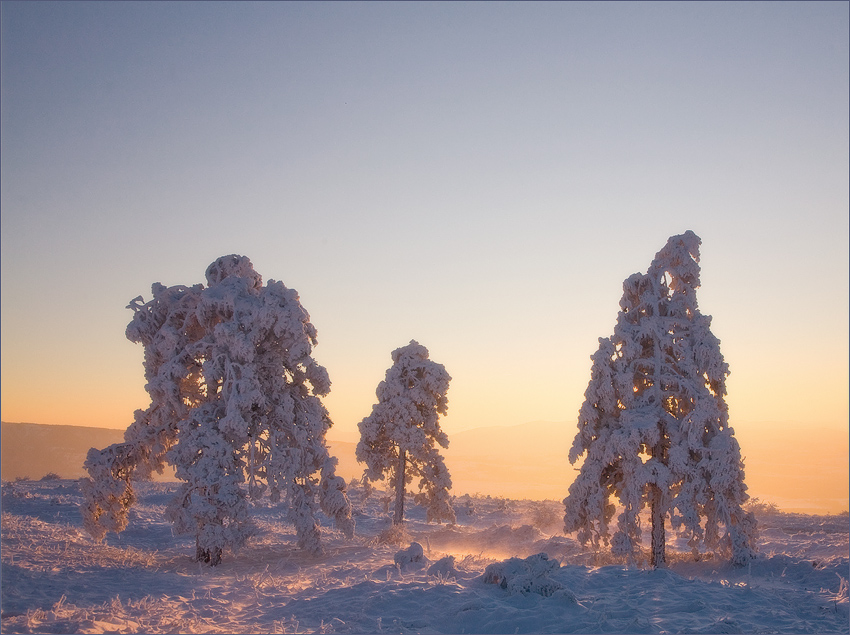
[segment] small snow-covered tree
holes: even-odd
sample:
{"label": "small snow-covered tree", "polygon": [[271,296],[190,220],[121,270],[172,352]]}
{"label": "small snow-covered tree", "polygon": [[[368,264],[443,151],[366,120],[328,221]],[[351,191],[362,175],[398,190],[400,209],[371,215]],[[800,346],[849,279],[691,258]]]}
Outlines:
{"label": "small snow-covered tree", "polygon": [[131,480],[145,477],[171,463],[183,484],[166,513],[178,533],[195,534],[198,559],[217,565],[224,547],[239,548],[253,533],[249,501],[268,495],[274,503],[284,498],[301,547],[313,552],[320,551],[320,531],[316,516],[319,507],[350,537],[354,528],[343,479],[335,475],[336,459],[329,455],[324,436],[332,423],[320,399],[331,390],[327,371],[311,357],[317,334],[295,291],[272,279],[265,285],[247,257],[232,255],[217,259],[206,271],[207,286],[152,286],[153,299],[146,303],[139,296],[129,304],[135,315],[127,328],[127,338],[145,346],[144,368],[151,405],[146,411],[137,411],[123,443],[89,452],[85,466],[91,477],[83,481],[85,527],[99,541],[107,531],[122,531],[127,525],[127,511],[135,500]]}
{"label": "small snow-covered tree", "polygon": [[[649,505],[651,521],[651,565],[663,566],[665,562],[665,519],[690,535],[689,543],[696,558],[701,545],[726,551],[738,565],[754,556],[757,531],[755,517],[741,508],[748,498],[740,449],[728,421],[728,409],[725,401],[728,366],[720,352],[719,341],[710,331],[711,317],[700,314],[695,293],[700,284],[699,247],[702,241],[690,231],[670,238],[652,262],[646,274],[635,274],[627,279],[613,336],[599,339],[599,348],[592,358],[591,377],[579,415],[578,432],[568,457],[573,464],[583,455],[587,455],[565,501],[565,531],[577,531],[582,542],[611,544],[613,553],[631,557],[641,542],[640,510]],[[616,510],[611,498],[616,497],[622,508],[612,537],[609,526]]]}
{"label": "small snow-covered tree", "polygon": [[444,366],[429,359],[428,349],[412,340],[409,344],[392,352],[393,365],[387,370],[385,380],[380,383],[376,391],[378,403],[373,406],[372,413],[359,423],[361,439],[356,448],[357,460],[367,465],[364,476],[367,481],[381,480],[389,474],[389,486],[396,491],[393,523],[397,525],[403,522],[406,486],[416,476],[420,477],[419,492],[413,497],[416,503],[425,507],[428,522],[455,522],[455,515],[450,501],[451,477],[436,446],[447,448],[450,441],[439,425],[439,416],[447,414],[448,400],[446,395],[451,379]]}

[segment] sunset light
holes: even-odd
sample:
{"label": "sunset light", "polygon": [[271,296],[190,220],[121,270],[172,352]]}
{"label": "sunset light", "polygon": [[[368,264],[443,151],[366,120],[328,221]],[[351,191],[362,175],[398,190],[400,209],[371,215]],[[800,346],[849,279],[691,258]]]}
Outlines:
{"label": "sunset light", "polygon": [[[3,2],[0,6],[0,188],[0,337],[4,527],[3,594],[3,632],[39,632],[69,604],[68,630],[142,632],[210,631],[213,623],[167,621],[168,603],[149,623],[128,594],[123,614],[81,618],[116,596],[108,581],[92,595],[66,593],[41,606],[12,598],[9,585],[33,581],[19,563],[32,530],[78,542],[77,557],[140,558],[161,540],[174,574],[159,595],[201,598],[199,563],[235,575],[282,606],[277,613],[220,622],[235,632],[481,632],[820,631],[849,614],[845,519],[850,497],[850,8],[847,2]],[[682,617],[644,597],[620,624],[587,580],[610,563],[635,594],[676,587]],[[378,580],[404,599],[406,577],[429,576],[424,593],[454,614],[418,616],[419,594],[403,607],[346,595]],[[797,617],[766,618],[786,554],[804,606]],[[490,620],[508,605],[490,599],[484,580],[539,607],[530,621]],[[361,617],[316,609],[332,589],[342,606],[363,605]],[[800,545],[784,534],[793,513],[814,537]],[[733,615],[716,613],[744,592],[762,596]],[[638,578],[643,569],[668,567],[681,579]],[[755,562],[746,575],[711,570]],[[136,572],[162,572],[152,554]],[[135,517],[146,531],[119,533]],[[814,601],[805,588],[829,589]]]}

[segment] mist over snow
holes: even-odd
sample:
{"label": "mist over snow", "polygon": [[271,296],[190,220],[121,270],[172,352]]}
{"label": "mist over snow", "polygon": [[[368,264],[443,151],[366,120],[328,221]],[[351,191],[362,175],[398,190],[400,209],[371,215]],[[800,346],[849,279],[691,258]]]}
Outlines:
{"label": "mist over snow", "polygon": [[405,532],[396,532],[397,544],[390,543],[391,493],[377,491],[367,499],[361,487],[349,488],[356,528],[354,539],[348,540],[321,514],[326,551],[317,557],[297,548],[296,532],[280,508],[264,500],[254,510],[259,532],[237,553],[226,552],[222,563],[214,568],[194,562],[194,539],[173,536],[163,510],[180,485],[176,483],[142,483],[137,486],[138,503],[131,509],[128,529],[98,545],[84,532],[79,510],[83,495],[76,480],[3,482],[2,489],[2,633],[164,633],[168,632],[345,633],[531,633],[774,632],[781,633],[848,632],[848,516],[812,516],[774,513],[766,506],[756,509],[761,533],[760,554],[748,567],[737,567],[709,555],[695,563],[684,540],[669,532],[669,568],[652,571],[639,564],[631,567],[581,547],[573,535],[561,534],[563,507],[559,502],[463,496],[452,499],[457,521],[454,525],[427,524],[425,508],[409,505]]}

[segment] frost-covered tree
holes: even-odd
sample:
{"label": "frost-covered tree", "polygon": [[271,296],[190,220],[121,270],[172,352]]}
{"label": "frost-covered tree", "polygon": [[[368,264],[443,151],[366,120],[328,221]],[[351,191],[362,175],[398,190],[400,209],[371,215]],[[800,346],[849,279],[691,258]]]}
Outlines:
{"label": "frost-covered tree", "polygon": [[455,515],[450,501],[451,477],[436,446],[448,447],[448,437],[441,429],[438,416],[447,414],[448,400],[446,395],[451,379],[444,366],[429,359],[428,349],[412,340],[409,344],[392,352],[393,365],[387,370],[385,380],[380,383],[376,392],[378,403],[373,406],[372,413],[359,423],[361,438],[356,449],[357,460],[367,465],[364,476],[367,482],[380,480],[389,475],[389,486],[396,491],[393,523],[397,525],[403,522],[406,485],[419,476],[419,492],[414,495],[414,502],[425,507],[428,522],[455,522]]}
{"label": "frost-covered tree", "polygon": [[[578,533],[579,540],[597,547],[610,542],[613,554],[632,556],[641,542],[640,511],[648,505],[651,519],[651,565],[663,566],[665,562],[665,519],[669,518],[673,528],[687,532],[695,558],[701,546],[726,552],[739,565],[754,556],[757,531],[755,517],[741,508],[748,498],[739,446],[728,423],[728,409],[725,401],[728,366],[720,352],[719,341],[710,331],[711,318],[700,313],[695,292],[700,285],[699,251],[700,239],[690,231],[670,238],[652,262],[646,274],[635,274],[627,279],[613,336],[599,340],[599,348],[592,358],[591,377],[579,415],[578,432],[569,455],[571,463],[586,455],[579,473],[565,500],[565,531]],[[609,526],[615,514],[614,496],[622,507],[612,537]]]}
{"label": "frost-covered tree", "polygon": [[285,501],[301,547],[313,552],[320,551],[320,528],[315,516],[320,507],[350,537],[354,528],[343,479],[335,475],[336,459],[329,455],[324,436],[332,423],[320,399],[331,390],[327,371],[311,357],[317,334],[295,291],[272,279],[265,285],[247,257],[234,255],[217,259],[206,271],[207,286],[152,286],[153,299],[147,302],[138,296],[129,306],[135,313],[127,329],[127,338],[143,345],[146,388],[152,400],[148,409],[137,411],[122,444],[90,450],[85,465],[90,477],[83,482],[85,497],[83,515],[86,528],[99,541],[107,531],[121,531],[127,526],[127,513],[134,500],[132,479],[148,477],[170,462],[183,484],[166,512],[176,531],[196,536],[198,560],[218,564],[223,547],[241,547],[254,531],[248,500],[269,496],[272,502]]}

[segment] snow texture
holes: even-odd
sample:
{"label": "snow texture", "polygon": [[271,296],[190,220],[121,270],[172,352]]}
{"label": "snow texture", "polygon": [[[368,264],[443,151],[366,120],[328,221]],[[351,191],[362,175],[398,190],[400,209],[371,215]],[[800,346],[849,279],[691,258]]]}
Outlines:
{"label": "snow texture", "polygon": [[206,269],[207,286],[152,286],[153,299],[146,302],[139,296],[128,306],[135,313],[126,333],[129,340],[143,344],[146,387],[152,402],[147,410],[137,411],[122,444],[90,450],[85,466],[91,477],[83,481],[83,526],[98,541],[108,532],[124,531],[134,498],[133,479],[144,479],[170,462],[183,485],[165,511],[176,533],[194,535],[198,559],[217,565],[224,547],[240,548],[255,531],[250,502],[267,496],[274,502],[284,500],[290,521],[295,525],[300,546],[314,553],[320,552],[319,508],[349,537],[354,529],[343,479],[335,475],[336,460],[330,456],[324,438],[332,423],[320,399],[330,391],[329,375],[311,356],[317,333],[296,291],[275,280],[264,283],[246,256],[231,255],[219,258]]}
{"label": "snow texture", "polygon": [[364,477],[367,482],[381,480],[388,474],[390,488],[396,492],[396,522],[401,522],[403,515],[403,504],[406,485],[419,476],[419,492],[414,495],[414,502],[427,510],[428,521],[453,523],[456,519],[450,500],[451,477],[437,446],[445,448],[450,444],[447,436],[441,429],[438,416],[447,414],[448,400],[446,395],[451,379],[444,366],[429,359],[428,349],[412,340],[409,344],[392,352],[393,365],[387,370],[385,380],[380,383],[376,391],[378,403],[373,406],[372,413],[359,423],[361,438],[356,450],[357,460],[366,464]]}
{"label": "snow texture", "polygon": [[[850,520],[847,514],[828,516],[758,512],[762,538],[760,554],[743,568],[706,553],[697,563],[690,557],[687,536],[674,535],[668,543],[669,568],[654,570],[621,564],[609,554],[581,546],[574,535],[540,533],[523,526],[541,504],[555,511],[563,507],[556,501],[510,501],[474,496],[476,514],[451,526],[426,523],[425,509],[411,504],[405,527],[433,560],[455,556],[454,575],[435,575],[424,569],[398,571],[393,560],[398,547],[377,542],[377,536],[391,523],[378,497],[365,497],[361,486],[348,491],[358,519],[358,535],[349,540],[322,514],[324,554],[315,557],[298,548],[294,528],[269,500],[258,501],[252,511],[257,530],[244,550],[226,556],[217,568],[204,567],[188,556],[194,538],[174,535],[162,512],[179,483],[138,483],[129,528],[96,542],[83,530],[79,509],[83,496],[76,480],[2,483],[2,547],[0,551],[1,633],[506,633],[850,633],[848,592]],[[563,588],[549,596],[511,591],[481,580],[486,567],[543,553],[561,563],[545,575]]]}
{"label": "snow texture", "polygon": [[[728,367],[720,351],[719,341],[710,331],[711,318],[699,312],[695,293],[700,284],[699,251],[700,239],[691,231],[671,237],[652,262],[646,274],[634,274],[627,279],[613,336],[599,339],[599,348],[592,358],[591,377],[579,415],[578,432],[569,454],[571,464],[585,454],[581,469],[565,500],[565,531],[578,533],[579,539],[597,549],[601,543],[610,544],[614,554],[632,558],[641,545],[640,511],[648,504],[660,518],[668,516],[674,529],[687,531],[694,558],[706,550],[723,549],[736,564],[745,564],[755,555],[758,533],[754,516],[741,510],[748,497],[739,445],[728,422],[728,410],[725,401]],[[653,556],[663,564],[663,523],[656,522],[659,532],[653,545]],[[615,527],[610,527],[615,513],[614,496],[621,506]]]}

